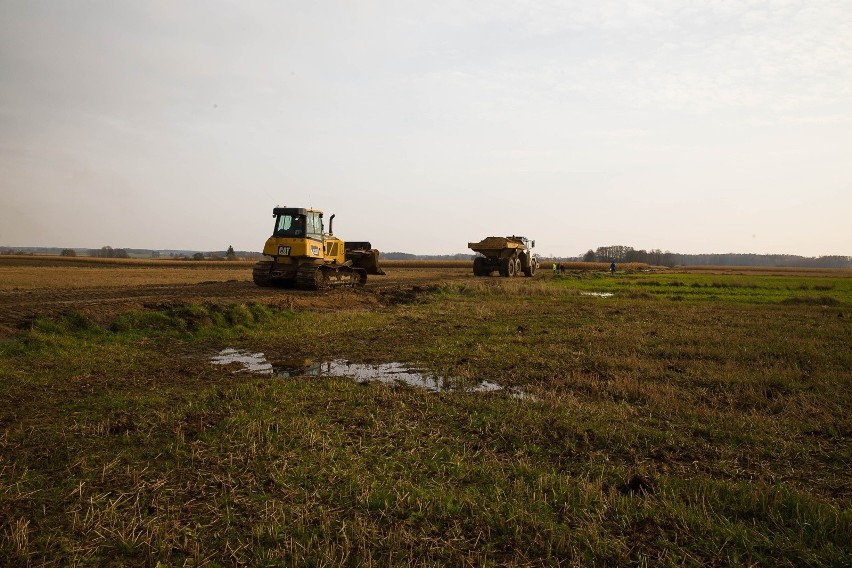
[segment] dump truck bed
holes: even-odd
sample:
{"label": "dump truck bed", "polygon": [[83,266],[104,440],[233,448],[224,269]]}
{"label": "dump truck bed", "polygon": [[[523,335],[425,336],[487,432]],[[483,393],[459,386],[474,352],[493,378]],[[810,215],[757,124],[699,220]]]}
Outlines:
{"label": "dump truck bed", "polygon": [[469,243],[467,247],[477,252],[511,249],[525,249],[525,244],[522,237],[488,237],[479,242]]}

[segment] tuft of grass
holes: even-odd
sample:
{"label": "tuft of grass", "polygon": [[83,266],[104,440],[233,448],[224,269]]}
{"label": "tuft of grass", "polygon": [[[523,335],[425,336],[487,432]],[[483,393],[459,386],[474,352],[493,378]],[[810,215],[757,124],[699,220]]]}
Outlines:
{"label": "tuft of grass", "polygon": [[136,310],[121,314],[110,327],[115,332],[144,332],[169,335],[201,332],[203,330],[214,334],[218,331],[228,330],[251,329],[270,322],[278,317],[287,317],[291,312],[277,312],[271,307],[256,303],[248,305],[238,304],[181,305],[163,309],[162,311]]}

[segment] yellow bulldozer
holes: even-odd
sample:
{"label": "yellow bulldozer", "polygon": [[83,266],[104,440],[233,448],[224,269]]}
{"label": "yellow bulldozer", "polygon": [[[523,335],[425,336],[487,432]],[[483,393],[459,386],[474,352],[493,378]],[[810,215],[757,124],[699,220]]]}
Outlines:
{"label": "yellow bulldozer", "polygon": [[332,225],[335,215],[330,216],[328,233],[324,233],[323,212],[304,208],[277,207],[272,210],[275,223],[272,235],[267,240],[263,249],[264,259],[253,266],[253,281],[259,286],[282,286],[308,290],[319,290],[338,287],[349,287],[364,286],[368,274],[385,274],[379,266],[379,251],[373,249],[370,243],[365,241],[346,243],[333,235]]}

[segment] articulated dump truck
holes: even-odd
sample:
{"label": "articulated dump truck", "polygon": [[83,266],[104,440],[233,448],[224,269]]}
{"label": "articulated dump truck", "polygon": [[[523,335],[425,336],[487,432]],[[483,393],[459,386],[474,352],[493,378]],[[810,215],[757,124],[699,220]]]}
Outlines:
{"label": "articulated dump truck", "polygon": [[317,210],[300,208],[277,207],[272,211],[275,222],[273,233],[266,241],[263,252],[266,258],[253,266],[253,279],[256,285],[265,287],[270,286],[293,287],[306,290],[318,290],[341,287],[364,286],[368,274],[385,275],[379,265],[379,251],[372,248],[369,242],[363,241],[346,243],[333,235],[332,226],[334,215],[329,218],[329,232],[324,233],[323,213]]}
{"label": "articulated dump truck", "polygon": [[509,237],[488,237],[479,242],[473,243],[468,243],[468,247],[478,253],[474,260],[473,271],[475,276],[488,276],[497,270],[502,277],[512,277],[518,275],[533,276],[538,268],[538,260],[531,251],[536,242],[520,236],[511,236]]}

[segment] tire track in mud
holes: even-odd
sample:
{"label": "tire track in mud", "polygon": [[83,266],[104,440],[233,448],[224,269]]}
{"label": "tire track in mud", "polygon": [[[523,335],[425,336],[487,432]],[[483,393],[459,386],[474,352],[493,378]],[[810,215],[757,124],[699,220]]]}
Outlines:
{"label": "tire track in mud", "polygon": [[394,270],[390,275],[371,277],[364,288],[354,290],[306,291],[277,288],[260,288],[250,281],[238,280],[205,282],[193,284],[126,286],[105,286],[68,289],[62,288],[60,282],[53,288],[16,289],[9,291],[0,291],[0,335],[25,327],[39,317],[56,317],[73,310],[80,311],[98,323],[108,323],[123,312],[144,308],[158,308],[189,303],[258,302],[291,309],[334,309],[376,306],[383,304],[388,291],[444,282],[472,279],[467,270]]}
{"label": "tire track in mud", "polygon": [[238,301],[242,302],[272,300],[275,290],[267,291],[259,289],[251,283],[234,281],[162,286],[110,287],[70,289],[46,289],[18,290],[0,293],[0,326],[19,327],[39,317],[57,316],[70,310],[79,310],[100,320],[99,315],[107,317],[136,308],[175,305],[185,303],[228,301]]}

